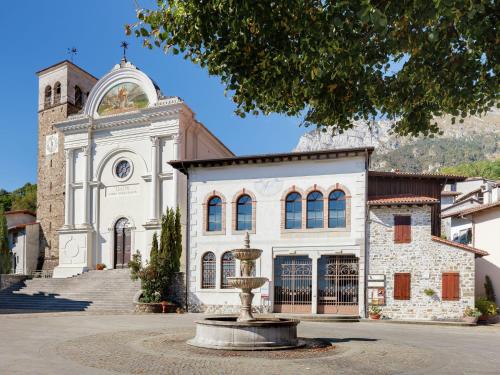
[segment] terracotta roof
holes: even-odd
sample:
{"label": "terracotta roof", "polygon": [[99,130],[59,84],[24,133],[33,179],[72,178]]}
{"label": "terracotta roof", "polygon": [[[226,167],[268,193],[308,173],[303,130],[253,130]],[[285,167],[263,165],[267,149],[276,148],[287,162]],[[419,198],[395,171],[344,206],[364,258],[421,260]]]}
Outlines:
{"label": "terracotta roof", "polygon": [[317,151],[297,152],[285,153],[263,154],[243,156],[228,157],[208,159],[178,160],[167,162],[174,168],[186,174],[189,169],[199,167],[217,167],[233,165],[270,163],[279,162],[307,160],[324,160],[350,156],[351,155],[370,154],[374,151],[374,147],[361,147],[357,148],[337,149]]}
{"label": "terracotta roof", "polygon": [[439,203],[437,199],[431,197],[411,195],[394,195],[390,196],[374,197],[369,197],[368,201],[368,205],[373,206],[378,206],[407,205],[415,205],[434,204]]}
{"label": "terracotta roof", "polygon": [[474,253],[476,256],[481,257],[489,255],[489,253],[483,250],[482,250],[466,245],[456,242],[444,239],[436,236],[432,236],[432,240],[436,242],[438,242],[451,246],[467,251]]}
{"label": "terracotta roof", "polygon": [[379,171],[375,171],[369,170],[369,176],[392,177],[403,177],[423,179],[440,179],[453,180],[447,182],[458,181],[462,181],[466,180],[466,176],[452,175],[441,174],[433,173],[424,173],[402,172],[395,172]]}
{"label": "terracotta roof", "polygon": [[36,217],[36,213],[30,210],[15,210],[13,211],[9,211],[5,212],[5,215],[24,214],[28,214],[32,216]]}
{"label": "terracotta roof", "polygon": [[451,191],[442,191],[441,194],[441,196],[457,196],[462,194],[461,192]]}
{"label": "terracotta roof", "polygon": [[480,205],[460,211],[444,216],[443,217],[443,218],[453,216],[464,216],[468,215],[493,208],[500,207],[500,201],[492,203]]}

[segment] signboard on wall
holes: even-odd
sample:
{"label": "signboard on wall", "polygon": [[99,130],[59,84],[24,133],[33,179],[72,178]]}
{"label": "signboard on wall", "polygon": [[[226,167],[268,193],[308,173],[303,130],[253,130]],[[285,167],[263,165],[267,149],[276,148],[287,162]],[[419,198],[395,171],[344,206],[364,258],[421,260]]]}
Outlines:
{"label": "signboard on wall", "polygon": [[367,285],[368,293],[368,303],[371,305],[385,305],[385,275],[376,274],[378,275],[368,275],[368,281]]}

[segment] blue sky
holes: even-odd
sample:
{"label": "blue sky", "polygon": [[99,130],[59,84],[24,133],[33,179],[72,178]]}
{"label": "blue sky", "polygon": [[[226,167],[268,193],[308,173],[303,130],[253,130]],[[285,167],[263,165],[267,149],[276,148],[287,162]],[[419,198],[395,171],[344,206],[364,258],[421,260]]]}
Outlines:
{"label": "blue sky", "polygon": [[[300,119],[281,116],[249,116],[243,120],[233,114],[234,106],[230,98],[224,96],[224,88],[217,77],[209,77],[206,71],[180,57],[166,56],[159,50],[146,50],[135,37],[125,37],[123,25],[135,21],[134,0],[47,0],[41,1],[29,0],[25,1],[3,1],[0,13],[0,23],[4,27],[0,37],[1,50],[0,55],[1,86],[0,95],[0,187],[10,191],[28,182],[36,182],[37,160],[37,78],[34,72],[67,58],[67,48],[74,46],[79,50],[74,62],[97,77],[106,74],[121,58],[120,41],[127,40],[130,44],[128,58],[158,83],[164,94],[180,96],[193,110],[199,119],[236,154],[245,154],[288,151],[295,146],[299,138],[307,129],[299,127]],[[145,8],[151,0],[139,0],[139,4]]]}

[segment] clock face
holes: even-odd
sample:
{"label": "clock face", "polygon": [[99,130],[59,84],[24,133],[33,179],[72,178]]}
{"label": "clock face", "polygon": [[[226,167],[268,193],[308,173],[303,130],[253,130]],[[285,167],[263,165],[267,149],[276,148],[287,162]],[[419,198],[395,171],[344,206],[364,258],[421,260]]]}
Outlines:
{"label": "clock face", "polygon": [[115,171],[117,177],[122,179],[127,177],[129,175],[131,168],[130,164],[127,160],[123,160],[117,163]]}

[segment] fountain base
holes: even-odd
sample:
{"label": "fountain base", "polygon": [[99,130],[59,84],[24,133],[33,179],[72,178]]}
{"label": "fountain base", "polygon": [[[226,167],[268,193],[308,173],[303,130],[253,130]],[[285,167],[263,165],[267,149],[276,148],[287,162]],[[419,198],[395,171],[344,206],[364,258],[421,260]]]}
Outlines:
{"label": "fountain base", "polygon": [[296,348],[305,345],[297,337],[297,328],[298,320],[290,319],[270,318],[262,319],[258,318],[251,321],[238,322],[236,316],[218,316],[214,317],[208,317],[202,320],[196,322],[196,336],[187,342],[190,345],[203,348],[227,350],[279,350]]}

